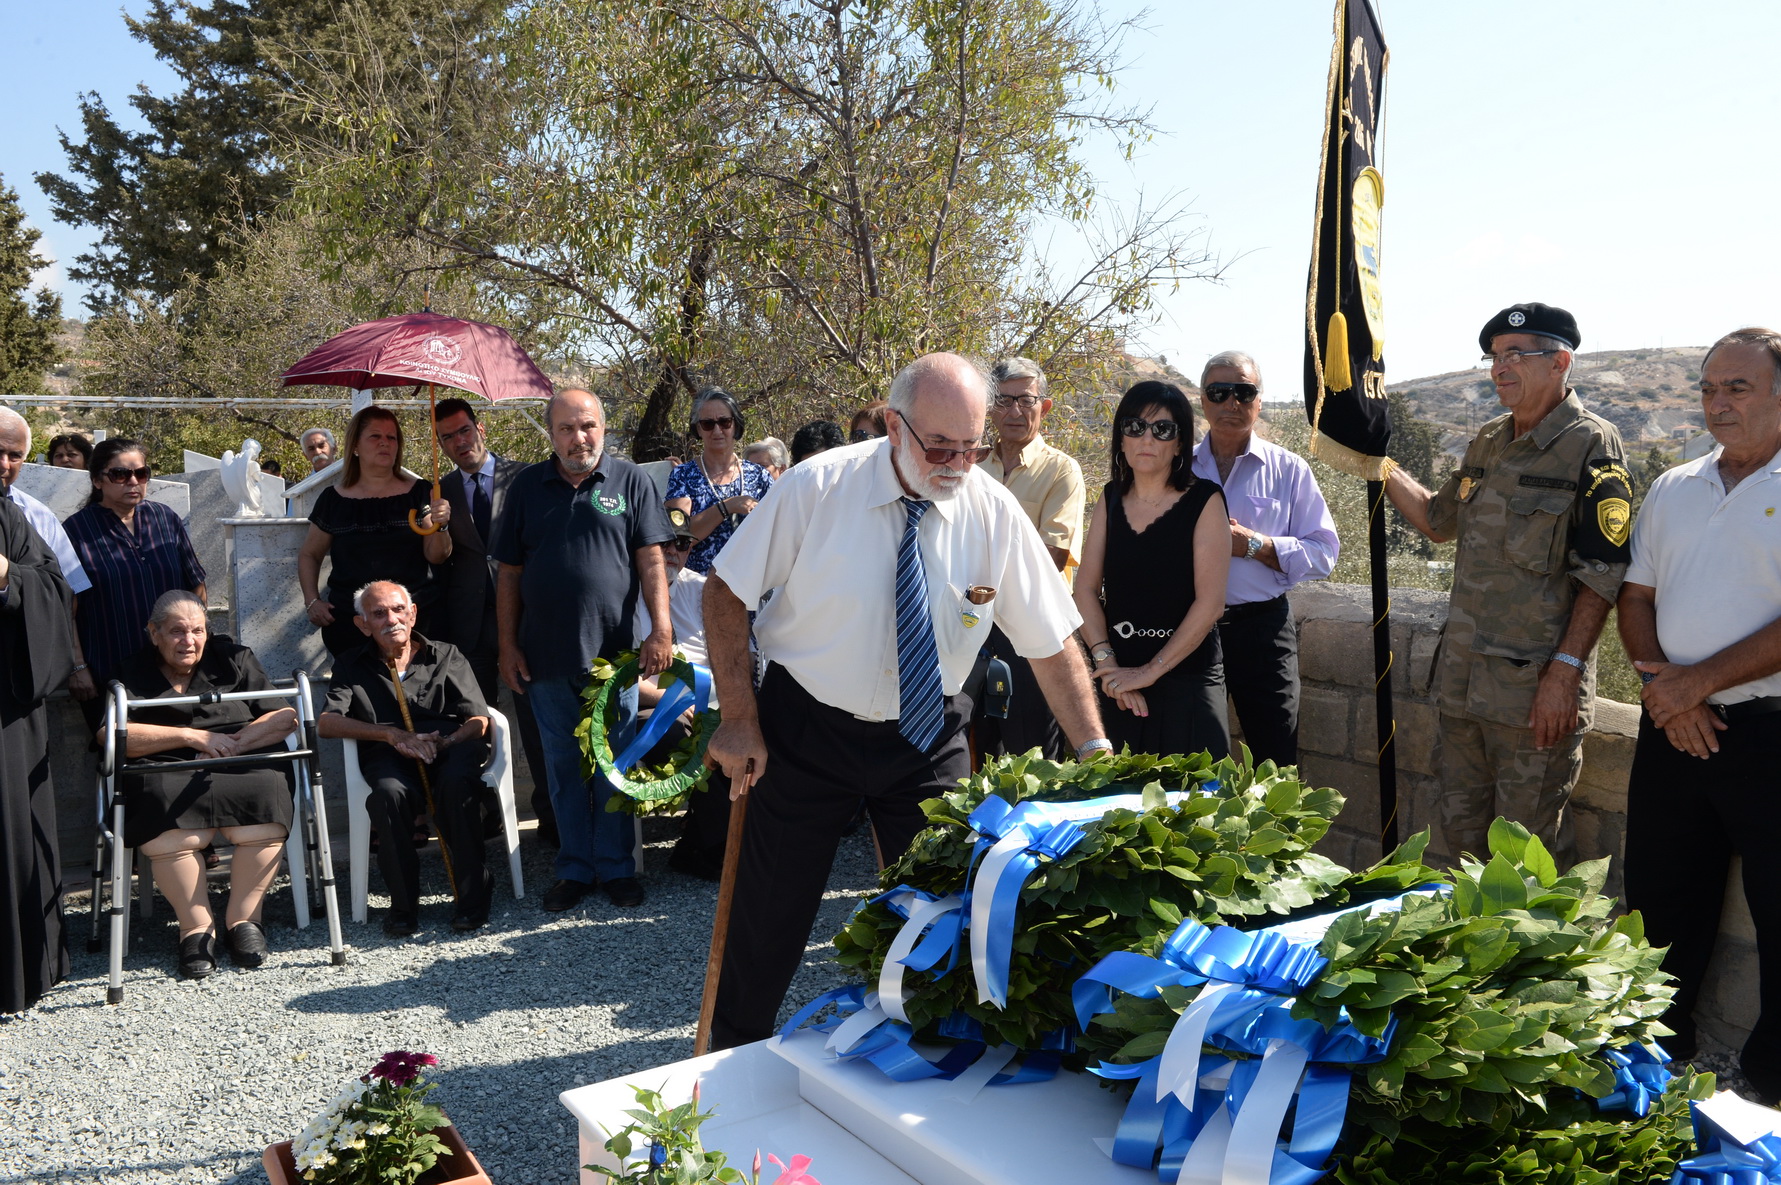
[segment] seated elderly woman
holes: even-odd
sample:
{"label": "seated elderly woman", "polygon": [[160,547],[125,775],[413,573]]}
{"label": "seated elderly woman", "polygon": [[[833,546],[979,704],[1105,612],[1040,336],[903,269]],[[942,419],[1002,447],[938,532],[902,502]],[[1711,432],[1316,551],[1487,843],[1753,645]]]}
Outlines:
{"label": "seated elderly woman", "polygon": [[365,808],[381,838],[378,863],[392,902],[382,928],[391,936],[410,936],[419,928],[419,861],[411,844],[393,841],[408,834],[409,821],[426,809],[433,813],[455,897],[452,928],[471,931],[487,923],[494,881],[485,864],[481,770],[488,756],[488,709],[469,661],[452,645],[427,639],[414,630],[416,609],[406,587],[380,579],[362,587],[353,595],[354,623],[367,642],[341,655],[332,672],[325,708],[318,720],[319,735],[359,741],[359,766],[371,792]]}
{"label": "seated elderly woman", "polygon": [[[216,933],[200,851],[215,841],[234,845],[224,930],[231,959],[242,968],[260,967],[269,949],[259,917],[294,812],[288,770],[282,763],[134,775],[125,782],[125,843],[149,857],[156,885],[171,904],[179,920],[179,972],[190,978],[204,978],[217,967]],[[225,636],[207,637],[205,602],[187,590],[171,590],[154,602],[147,626],[150,644],[125,660],[116,673],[132,700],[260,690],[271,686],[252,651]],[[174,762],[278,750],[297,724],[295,710],[279,701],[232,700],[205,704],[135,707],[129,713],[126,757],[134,763]]]}

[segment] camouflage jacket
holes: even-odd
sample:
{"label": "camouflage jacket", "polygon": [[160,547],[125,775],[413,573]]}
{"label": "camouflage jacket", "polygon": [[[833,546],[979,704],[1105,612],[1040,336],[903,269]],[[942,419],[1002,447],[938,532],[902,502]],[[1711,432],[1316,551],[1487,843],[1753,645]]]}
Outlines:
{"label": "camouflage jacket", "polygon": [[[1579,583],[1613,603],[1630,560],[1631,493],[1622,440],[1613,424],[1584,409],[1573,390],[1566,397],[1532,430],[1515,439],[1509,414],[1487,422],[1468,447],[1462,463],[1434,495],[1428,509],[1432,529],[1458,540],[1453,589],[1434,679],[1441,712],[1525,728],[1540,674],[1567,627]],[[1579,687],[1579,728],[1590,724],[1595,681],[1593,650]]]}

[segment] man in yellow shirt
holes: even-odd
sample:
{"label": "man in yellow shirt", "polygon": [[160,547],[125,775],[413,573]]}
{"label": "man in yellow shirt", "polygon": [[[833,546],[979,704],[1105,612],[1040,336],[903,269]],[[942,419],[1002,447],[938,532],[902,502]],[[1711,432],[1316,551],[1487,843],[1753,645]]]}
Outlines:
{"label": "man in yellow shirt", "polygon": [[[1069,578],[1080,555],[1086,490],[1080,466],[1072,456],[1045,443],[1038,429],[1052,406],[1043,369],[1030,359],[1014,356],[997,362],[991,372],[998,389],[989,413],[998,437],[994,453],[978,468],[1008,488],[1033,523],[1057,568]],[[989,655],[1007,663],[1013,680],[1006,719],[985,714],[981,696],[972,719],[980,755],[1020,754],[1036,746],[1054,760],[1063,752],[1062,736],[1026,660],[1020,658],[998,628],[984,647]]]}

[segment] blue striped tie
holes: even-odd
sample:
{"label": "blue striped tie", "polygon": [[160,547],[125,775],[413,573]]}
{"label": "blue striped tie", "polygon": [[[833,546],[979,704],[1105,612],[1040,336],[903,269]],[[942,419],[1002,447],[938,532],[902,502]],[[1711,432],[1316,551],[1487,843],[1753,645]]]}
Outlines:
{"label": "blue striped tie", "polygon": [[930,503],[902,497],[908,520],[898,552],[896,583],[896,605],[900,703],[899,732],[920,751],[926,753],[938,737],[943,721],[943,690],[924,569],[918,539],[918,525]]}

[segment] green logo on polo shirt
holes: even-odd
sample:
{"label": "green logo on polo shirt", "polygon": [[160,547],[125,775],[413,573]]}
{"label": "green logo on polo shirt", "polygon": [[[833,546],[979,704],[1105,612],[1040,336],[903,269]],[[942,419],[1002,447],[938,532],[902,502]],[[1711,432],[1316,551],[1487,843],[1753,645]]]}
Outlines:
{"label": "green logo on polo shirt", "polygon": [[601,512],[613,516],[618,516],[625,513],[627,506],[626,498],[621,494],[609,494],[597,490],[590,493],[590,499],[595,508]]}

